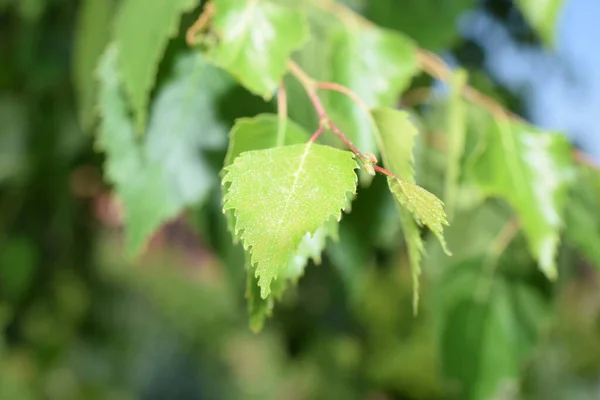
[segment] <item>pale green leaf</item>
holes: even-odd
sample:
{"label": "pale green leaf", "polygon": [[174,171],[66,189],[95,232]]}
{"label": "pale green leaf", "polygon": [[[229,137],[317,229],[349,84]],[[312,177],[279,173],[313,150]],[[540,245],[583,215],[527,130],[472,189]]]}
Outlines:
{"label": "pale green leaf", "polygon": [[[261,114],[251,118],[242,118],[238,119],[229,134],[230,137],[229,146],[224,163],[224,168],[232,163],[235,158],[245,151],[266,149],[276,147],[277,143],[277,134],[279,127],[279,120],[277,115],[271,114]],[[309,133],[304,130],[292,121],[287,121],[284,135],[285,139],[284,143],[288,145],[306,143],[310,137]],[[233,211],[226,213],[228,228],[232,233],[234,231],[235,217]],[[223,193],[227,193],[227,187],[223,186]],[[234,243],[238,240],[234,234]]]}
{"label": "pale green leaf", "polygon": [[224,185],[229,185],[224,201],[224,212],[234,209],[236,220],[235,233],[239,236],[244,246],[251,254],[251,264],[255,266],[263,299],[269,295],[271,281],[277,278],[282,269],[286,267],[291,253],[297,250],[304,236],[308,233],[312,235],[331,218],[339,220],[347,199],[347,193],[354,193],[356,189],[356,175],[354,171],[357,167],[353,153],[311,143],[304,145],[294,145],[242,153],[232,164],[225,168]]}
{"label": "pale green leaf", "polygon": [[517,4],[522,11],[524,15],[529,22],[538,33],[544,42],[548,45],[552,46],[555,41],[555,32],[560,12],[563,6],[563,0],[516,0]]}
{"label": "pale green leaf", "polygon": [[569,144],[563,135],[539,132],[534,127],[518,122],[503,120],[490,120],[486,134],[486,146],[472,166],[470,171],[477,185],[485,195],[504,198],[518,213],[522,227],[528,240],[530,251],[538,262],[541,270],[552,280],[557,274],[555,260],[558,248],[560,231],[563,225],[563,216],[566,203],[568,186],[573,174]]}
{"label": "pale green leaf", "polygon": [[173,202],[180,204],[179,208],[200,202],[216,182],[213,172],[201,156],[201,150],[214,150],[224,148],[226,144],[228,125],[218,117],[218,98],[234,87],[235,83],[225,72],[213,66],[199,53],[184,53],[176,59],[173,75],[159,90],[151,109],[151,114],[144,144],[144,152],[149,162],[159,164],[169,182],[169,193]]}
{"label": "pale green leaf", "polygon": [[286,71],[287,61],[293,51],[301,47],[308,37],[308,28],[304,16],[296,10],[270,0],[213,0],[216,10],[213,25],[218,37],[218,43],[209,49],[208,54],[209,58],[234,76],[250,91],[267,99],[271,98],[280,80]]}
{"label": "pale green leaf", "polygon": [[[125,212],[126,246],[129,254],[134,255],[141,250],[149,236],[165,222],[174,217],[186,206],[201,201],[210,187],[211,176],[200,159],[202,148],[223,140],[218,138],[218,130],[223,138],[226,131],[217,121],[211,103],[207,102],[209,93],[218,94],[227,85],[219,79],[220,73],[203,61],[200,55],[184,55],[177,64],[175,75],[158,92],[156,101],[152,108],[151,122],[148,133],[143,142],[137,140],[126,102],[122,92],[116,64],[117,48],[112,44],[102,57],[99,71],[100,79],[99,106],[102,117],[98,142],[99,148],[106,153],[105,173],[110,181],[115,185],[117,193],[123,202]],[[200,75],[203,85],[197,80]]]}
{"label": "pale green leaf", "polygon": [[[251,118],[239,118],[230,133],[230,144],[224,163],[225,167],[231,164],[235,158],[245,151],[267,149],[277,146],[277,134],[280,122],[278,116],[273,114],[261,114]],[[303,239],[298,249],[292,253],[286,275],[294,281],[301,276],[309,259],[320,262],[320,255],[326,243],[328,237],[337,238],[337,224],[329,222],[315,232],[314,237],[308,234]],[[285,125],[284,141],[286,145],[305,143],[309,140],[310,134],[289,119]],[[230,210],[227,214],[228,227],[230,231],[234,232],[235,220],[234,212]],[[225,185],[223,189],[224,194],[228,191]],[[237,237],[233,236],[236,241]]]}
{"label": "pale green leaf", "polygon": [[427,226],[439,240],[446,253],[450,254],[445,242],[443,235],[443,226],[448,225],[442,201],[433,194],[415,184],[399,179],[388,177],[388,182],[390,189],[402,206],[404,206],[414,217],[419,224]]}
{"label": "pale green leaf", "polygon": [[[239,118],[230,133],[230,144],[224,163],[225,167],[231,164],[241,153],[252,150],[268,149],[277,146],[277,135],[280,122],[278,116],[273,114],[261,114],[251,118]],[[337,221],[329,221],[325,225],[319,228],[312,236],[307,233],[302,239],[297,249],[291,253],[285,270],[282,274],[283,278],[279,286],[279,292],[285,291],[289,281],[295,282],[302,276],[309,259],[313,259],[316,263],[320,263],[320,258],[328,237],[337,238]],[[247,288],[247,294],[251,328],[256,331],[261,329],[265,319],[269,316],[273,307],[273,300],[271,295],[265,300],[259,298],[257,293],[258,287],[254,288]],[[292,121],[285,122],[284,143],[288,145],[306,143],[310,137],[309,133],[304,130]],[[226,214],[228,229],[233,233],[235,229],[235,215],[234,210],[228,210]],[[257,279],[253,276],[247,280],[252,279],[253,284],[257,285]],[[228,187],[224,184],[223,189],[224,196],[227,192]],[[234,243],[238,237],[234,235]],[[254,266],[250,270],[255,271]]]}
{"label": "pale green leaf", "polygon": [[[391,107],[395,106],[402,91],[406,89],[419,70],[416,59],[416,47],[410,40],[399,33],[371,26],[356,26],[340,31],[334,39],[331,80],[347,87],[354,91],[368,107]],[[378,150],[376,136],[370,116],[349,98],[338,93],[330,93],[327,99],[328,107],[332,117],[342,130],[357,146],[361,151],[377,154]]]}
{"label": "pale green leaf", "polygon": [[79,13],[75,38],[73,64],[74,82],[78,99],[78,113],[80,124],[84,130],[89,130],[94,122],[96,117],[97,86],[96,67],[99,59],[109,40],[114,6],[114,0],[87,0],[82,3]]}
{"label": "pale green leaf", "polygon": [[136,130],[144,130],[147,116],[147,107],[159,64],[169,39],[178,33],[179,20],[182,13],[192,10],[199,0],[124,0],[116,20],[115,38],[119,54],[118,67],[135,114]]}
{"label": "pale green leaf", "polygon": [[[321,260],[321,254],[326,247],[327,239],[331,238],[338,241],[338,233],[339,223],[334,219],[329,219],[324,225],[317,229],[313,235],[307,233],[302,239],[296,251],[292,254],[288,263],[287,269],[284,274],[285,277],[295,283],[303,274],[308,261],[312,259],[316,264],[320,264]],[[347,211],[347,206],[343,209]]]}
{"label": "pale green leaf", "polygon": [[407,112],[388,108],[378,108],[371,112],[377,128],[377,136],[384,165],[400,179],[388,178],[388,184],[397,201],[397,208],[400,215],[401,223],[408,249],[413,278],[413,304],[416,313],[418,304],[420,265],[424,247],[417,222],[423,221],[439,239],[445,251],[447,251],[443,237],[443,228],[442,224],[446,223],[443,205],[437,197],[415,185],[415,174],[413,166],[413,151],[415,139],[418,132],[415,126],[410,120],[410,116]]}
{"label": "pale green leaf", "polygon": [[463,88],[467,81],[466,71],[462,70],[458,70],[453,73],[450,82],[450,91],[446,113],[447,124],[448,146],[447,166],[446,171],[445,182],[444,199],[449,221],[453,218],[456,201],[461,162],[464,150],[467,126],[466,125],[467,108],[462,98]]}

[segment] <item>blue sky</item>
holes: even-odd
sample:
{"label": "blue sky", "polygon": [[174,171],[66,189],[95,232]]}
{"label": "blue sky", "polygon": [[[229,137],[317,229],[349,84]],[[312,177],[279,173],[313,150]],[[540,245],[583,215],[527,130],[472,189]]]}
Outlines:
{"label": "blue sky", "polygon": [[600,161],[600,0],[566,0],[557,28],[557,42],[554,50],[542,50],[513,43],[502,25],[479,13],[468,14],[461,22],[463,34],[474,39],[486,48],[488,69],[495,78],[513,90],[522,94],[526,100],[527,108],[527,119],[544,128],[564,132],[587,153]]}

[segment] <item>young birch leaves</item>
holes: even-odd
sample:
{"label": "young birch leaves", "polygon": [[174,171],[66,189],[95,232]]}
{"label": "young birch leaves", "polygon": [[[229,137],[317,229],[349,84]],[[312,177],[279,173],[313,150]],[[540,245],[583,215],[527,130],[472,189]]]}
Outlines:
{"label": "young birch leaves", "polygon": [[224,211],[235,210],[235,231],[250,254],[251,265],[255,266],[262,299],[270,294],[272,282],[287,265],[290,255],[297,250],[304,236],[308,233],[312,235],[331,218],[341,220],[341,212],[345,207],[348,193],[355,193],[357,180],[355,171],[357,164],[352,153],[308,142],[310,143],[246,152],[241,154],[232,164],[225,168],[223,184],[228,186],[224,199]]}
{"label": "young birch leaves", "polygon": [[384,164],[397,178],[388,177],[388,184],[392,193],[397,201],[402,227],[407,244],[412,272],[414,289],[413,306],[416,313],[418,305],[420,262],[424,247],[417,224],[426,225],[437,237],[447,253],[448,253],[443,235],[443,225],[447,225],[443,204],[436,196],[415,184],[412,152],[417,129],[409,119],[409,113],[389,108],[380,108],[372,111],[372,115],[377,128],[379,142]]}

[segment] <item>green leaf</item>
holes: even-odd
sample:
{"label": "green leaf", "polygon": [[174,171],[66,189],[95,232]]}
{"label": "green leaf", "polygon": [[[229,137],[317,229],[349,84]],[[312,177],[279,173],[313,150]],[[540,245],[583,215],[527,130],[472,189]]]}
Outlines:
{"label": "green leaf", "polygon": [[301,47],[308,37],[308,28],[304,16],[298,11],[269,0],[213,0],[217,11],[213,23],[213,27],[219,39],[217,44],[209,49],[208,56],[212,61],[232,74],[248,90],[269,100],[286,70],[288,59],[293,51]]}
{"label": "green leaf", "polygon": [[82,5],[78,15],[77,32],[75,36],[75,45],[73,63],[74,80],[78,98],[79,120],[84,130],[89,130],[95,121],[98,84],[95,73],[98,61],[110,38],[110,28],[113,14],[114,4],[113,0],[85,0]]}
{"label": "green leaf", "polygon": [[417,222],[422,221],[431,229],[438,238],[445,251],[448,252],[443,237],[443,223],[446,223],[442,203],[437,197],[415,185],[415,172],[413,166],[413,150],[415,138],[418,133],[407,112],[388,108],[380,108],[372,111],[372,115],[376,125],[380,149],[384,165],[400,179],[388,178],[388,184],[397,201],[397,208],[400,215],[401,223],[408,249],[413,278],[413,305],[416,313],[419,297],[419,286],[420,264],[424,248]]}
{"label": "green leaf", "polygon": [[116,22],[115,38],[119,54],[118,67],[135,114],[136,129],[141,131],[145,128],[150,91],[153,87],[159,64],[168,42],[169,38],[178,33],[179,20],[182,13],[192,10],[199,0],[155,0],[151,1],[141,0],[123,0]]}
{"label": "green leaf", "polygon": [[444,199],[449,220],[453,219],[460,172],[461,160],[464,152],[466,133],[467,128],[466,123],[467,109],[462,97],[463,88],[467,81],[466,71],[462,70],[458,70],[452,74],[450,85],[450,91],[447,110],[447,130],[449,147],[447,161],[447,167],[445,179]]}
{"label": "green leaf", "polygon": [[555,41],[555,31],[558,20],[563,4],[563,0],[516,0],[516,3],[522,11],[524,15],[546,44],[552,46]]}
{"label": "green leaf", "polygon": [[331,218],[339,219],[347,201],[347,193],[354,193],[356,189],[356,175],[354,171],[357,167],[353,153],[310,143],[303,145],[295,145],[242,153],[232,164],[225,168],[224,185],[229,185],[224,200],[224,212],[234,209],[236,220],[235,233],[239,236],[244,246],[251,254],[251,264],[256,267],[262,298],[266,298],[270,292],[270,284],[287,264],[291,253],[296,250],[307,233],[312,235]]}
{"label": "green leaf", "polygon": [[[400,93],[408,87],[412,78],[419,70],[416,59],[416,48],[412,41],[398,33],[372,26],[358,25],[354,28],[348,28],[339,32],[334,39],[333,47],[331,80],[347,87],[354,91],[368,107],[393,107],[397,103]],[[327,102],[332,117],[348,138],[354,142],[361,151],[377,154],[377,141],[374,127],[369,115],[350,99],[339,93],[330,93]]]}
{"label": "green leaf", "polygon": [[414,217],[419,224],[427,226],[434,234],[437,238],[447,254],[451,254],[446,245],[443,235],[443,226],[448,225],[445,214],[442,201],[433,194],[415,184],[399,179],[388,177],[388,183],[392,192],[401,205],[405,207]]}
{"label": "green leaf", "polygon": [[596,218],[590,217],[598,214],[599,209],[598,202],[598,198],[600,198],[600,174],[596,171],[587,167],[580,167],[577,172],[576,184],[572,189],[568,201],[568,207],[566,207],[565,237],[567,241],[578,249],[596,268],[600,269],[600,246],[598,246],[598,237],[600,237],[600,221]]}
{"label": "green leaf", "polygon": [[107,154],[105,173],[122,199],[125,211],[126,237],[126,248],[131,255],[138,254],[149,236],[165,222],[174,217],[186,206],[201,201],[210,189],[211,175],[202,162],[200,152],[203,148],[218,145],[225,136],[225,127],[220,125],[214,114],[214,105],[209,100],[210,96],[217,95],[228,86],[220,72],[205,62],[200,55],[184,55],[177,63],[175,75],[160,89],[153,107],[148,134],[143,141],[138,143],[121,88],[116,66],[117,48],[112,44],[103,56],[100,66],[100,94],[99,102],[102,118],[98,140],[99,148]]}
{"label": "green leaf", "polygon": [[[271,114],[261,114],[251,118],[241,118],[237,120],[230,132],[230,139],[229,146],[224,163],[224,168],[232,163],[235,158],[245,151],[266,149],[276,147],[277,143],[277,134],[279,127],[279,120],[277,115]],[[292,121],[287,121],[284,134],[285,138],[284,143],[288,145],[306,143],[310,137],[309,133],[304,130]],[[234,232],[235,218],[233,211],[226,213],[228,228],[232,233]],[[223,194],[227,193],[227,187],[223,186]],[[234,242],[238,240],[234,234]]]}
{"label": "green leaf", "polygon": [[401,1],[393,0],[361,0],[364,4],[362,9],[365,16],[378,25],[392,29],[396,29],[411,37],[422,47],[432,50],[440,50],[451,45],[458,37],[457,22],[460,14],[475,5],[475,0],[455,0],[451,1],[429,0],[405,0]]}
{"label": "green leaf", "polygon": [[[273,148],[277,146],[277,135],[280,122],[277,115],[271,114],[261,114],[251,118],[239,118],[230,133],[230,143],[224,164],[225,168],[229,165],[242,153],[247,151]],[[310,258],[319,264],[321,254],[326,245],[327,238],[331,237],[337,239],[338,224],[334,221],[329,221],[325,225],[319,228],[312,236],[307,233],[302,239],[297,249],[290,254],[288,263],[283,274],[286,281],[290,281],[294,283],[303,275],[304,269]],[[255,331],[259,331],[262,327],[264,321],[270,314],[266,309],[272,310],[273,301],[270,297],[265,300],[255,298],[252,290],[247,288],[251,328]],[[286,145],[305,143],[309,140],[310,134],[293,122],[288,120],[285,125],[284,140]],[[235,231],[235,214],[233,210],[228,210],[226,214],[228,228],[233,234]],[[225,196],[229,188],[225,184],[222,190]],[[284,291],[287,283],[280,285],[280,291]],[[234,243],[238,238],[234,233]],[[253,276],[252,280],[256,284],[257,280]],[[253,272],[256,268],[251,268]]]}
{"label": "green leaf", "polygon": [[269,296],[264,300],[260,295],[260,288],[258,285],[258,280],[255,273],[256,269],[250,265],[247,260],[245,268],[246,270],[246,293],[247,307],[250,320],[250,327],[253,332],[257,333],[261,331],[267,318],[269,318],[272,314],[274,304],[274,300],[273,296]]}
{"label": "green leaf", "polygon": [[477,297],[481,280],[481,260],[473,260],[450,270],[440,280],[438,309],[440,313],[439,328],[439,339],[442,351],[442,365],[446,378],[457,383],[460,390],[456,397],[467,400],[484,400],[495,398],[501,394],[505,385],[514,385],[520,378],[524,360],[535,344],[547,317],[547,305],[541,297],[534,289],[519,282],[508,282],[501,278],[494,279],[490,290],[485,297]]}
{"label": "green leaf", "polygon": [[539,263],[540,269],[552,280],[557,276],[556,264],[555,260],[559,242],[559,234],[562,227],[568,187],[573,175],[569,143],[562,135],[539,132],[534,127],[518,122],[503,120],[490,120],[486,134],[486,147],[473,164],[470,172],[476,184],[485,195],[499,197],[505,199],[519,215],[521,224],[527,238],[530,251]]}

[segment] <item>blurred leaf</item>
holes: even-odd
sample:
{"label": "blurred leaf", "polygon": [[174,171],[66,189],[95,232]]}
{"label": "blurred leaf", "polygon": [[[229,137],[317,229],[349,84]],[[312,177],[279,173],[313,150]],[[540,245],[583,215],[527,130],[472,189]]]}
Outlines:
{"label": "blurred leaf", "polygon": [[523,13],[525,17],[538,33],[546,45],[553,46],[555,41],[555,31],[558,20],[563,4],[563,0],[516,0],[516,3]]}
{"label": "blurred leaf", "polygon": [[245,266],[246,272],[246,293],[245,295],[247,302],[248,313],[250,317],[250,327],[253,332],[257,333],[262,330],[265,320],[272,315],[274,304],[274,296],[269,296],[265,299],[262,298],[260,294],[260,287],[258,283],[258,279],[256,273],[256,269],[247,261]]}
{"label": "blurred leaf", "polygon": [[516,210],[528,241],[530,250],[538,262],[541,270],[552,280],[557,275],[555,259],[559,242],[559,233],[563,223],[563,214],[566,203],[568,186],[572,177],[570,145],[562,135],[539,132],[533,127],[521,123],[505,120],[490,121],[486,135],[487,146],[474,163],[470,171],[476,183],[485,195],[503,198]]}
{"label": "blurred leaf", "polygon": [[28,116],[23,102],[18,98],[5,95],[0,97],[0,138],[0,183],[11,179],[20,177],[27,169],[28,156],[27,152]]}
{"label": "blurred leaf", "polygon": [[107,156],[105,171],[109,179],[116,185],[117,192],[124,202],[126,227],[126,246],[130,254],[138,254],[147,239],[161,224],[174,217],[185,207],[200,202],[215,181],[202,160],[200,152],[203,148],[216,146],[224,139],[225,131],[214,115],[211,97],[225,90],[229,85],[221,73],[206,63],[200,54],[184,55],[178,61],[173,78],[160,89],[153,107],[148,133],[144,143],[137,143],[134,131],[121,90],[115,64],[117,48],[112,45],[103,57],[100,69],[100,99],[99,103],[103,118],[98,143]]}
{"label": "blurred leaf", "polygon": [[600,222],[598,218],[590,217],[597,215],[599,210],[598,200],[600,197],[600,177],[597,171],[583,167],[580,167],[577,172],[577,184],[574,184],[570,194],[566,211],[565,234],[566,240],[577,247],[583,254],[589,262],[593,263],[595,267],[600,269],[600,246],[597,245],[600,241]]}
{"label": "blurred leaf", "polygon": [[248,90],[269,100],[286,70],[288,59],[293,51],[301,47],[308,37],[308,28],[304,17],[300,12],[270,0],[213,0],[217,12],[212,25],[219,38],[218,44],[208,50],[208,58],[237,78]]}
{"label": "blurred leaf", "polygon": [[[354,91],[368,107],[392,107],[396,105],[401,92],[407,88],[411,80],[418,71],[415,45],[408,39],[399,33],[370,26],[357,25],[339,31],[333,39],[332,70],[330,80],[343,85]],[[331,115],[347,137],[363,152],[377,153],[377,139],[370,116],[353,101],[340,93],[329,93],[328,102]]]}
{"label": "blurred leaf", "polygon": [[27,237],[11,237],[0,249],[0,295],[7,300],[13,303],[17,303],[22,300],[29,290],[34,278],[37,267],[37,251],[32,242]]}
{"label": "blurred leaf", "polygon": [[308,142],[306,145],[294,145],[242,153],[232,164],[225,168],[224,185],[230,185],[224,199],[224,212],[235,210],[236,221],[235,234],[239,236],[245,248],[250,249],[252,266],[256,266],[262,298],[266,298],[270,292],[270,284],[287,264],[291,253],[295,252],[306,233],[313,234],[331,218],[340,219],[347,202],[347,194],[356,191],[356,175],[354,171],[357,167],[352,153]]}
{"label": "blurred leaf", "polygon": [[79,121],[84,130],[89,130],[96,119],[97,84],[96,69],[98,61],[109,40],[114,4],[113,0],[85,0],[80,7],[74,45],[73,68],[74,80],[78,97]]}
{"label": "blurred leaf", "polygon": [[480,271],[483,263],[476,259],[451,269],[440,281],[438,306],[441,318],[439,328],[443,367],[446,376],[459,386],[459,398],[467,400],[487,400],[499,395],[508,387],[517,385],[524,359],[536,342],[547,315],[547,306],[534,290],[518,282],[507,282],[500,278],[493,278],[489,291],[483,296],[478,296],[484,277]]}
{"label": "blurred leaf", "polygon": [[363,0],[363,13],[375,23],[384,27],[398,30],[411,37],[421,46],[433,50],[438,50],[450,46],[458,35],[457,27],[460,14],[475,5],[475,0],[405,0],[401,1],[393,0]]}
{"label": "blurred leaf", "polygon": [[120,8],[116,21],[115,39],[119,54],[118,67],[134,112],[136,124],[136,130],[141,131],[145,128],[147,113],[147,106],[161,58],[167,45],[169,38],[178,33],[179,20],[181,13],[192,10],[199,0],[156,0],[152,1],[140,0],[124,0]]}
{"label": "blurred leaf", "polygon": [[19,0],[15,1],[20,17],[29,22],[36,22],[40,20],[44,13],[46,9],[48,0]]}
{"label": "blurred leaf", "polygon": [[448,160],[444,194],[444,199],[449,220],[451,221],[454,215],[460,171],[462,157],[464,150],[467,126],[466,125],[467,109],[462,97],[463,88],[467,81],[466,71],[462,70],[458,70],[452,74],[447,112],[447,131],[449,142]]}
{"label": "blurred leaf", "polygon": [[151,115],[145,141],[144,153],[150,162],[161,165],[166,179],[170,182],[168,192],[172,202],[181,204],[178,208],[198,203],[203,200],[209,190],[216,182],[215,176],[201,155],[201,150],[219,150],[225,147],[229,126],[218,117],[219,98],[235,85],[227,74],[209,64],[200,53],[184,53],[177,58],[173,75],[158,91],[151,109]]}

